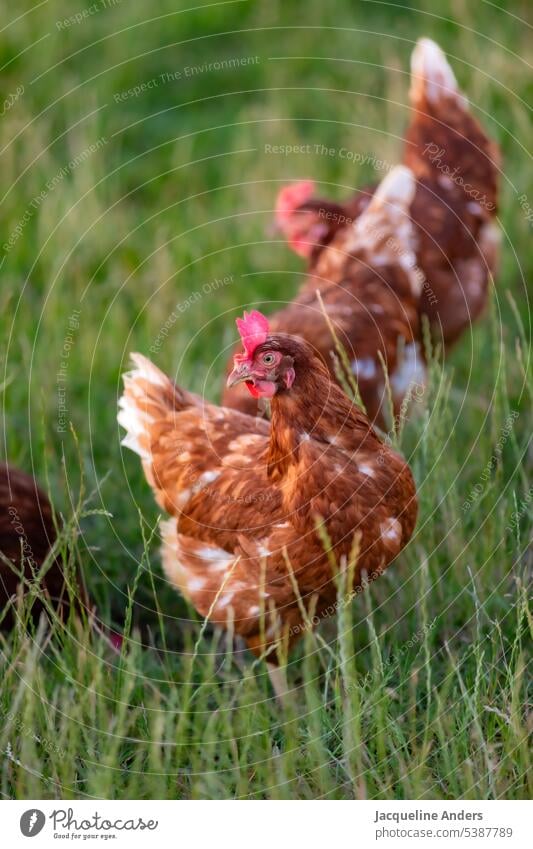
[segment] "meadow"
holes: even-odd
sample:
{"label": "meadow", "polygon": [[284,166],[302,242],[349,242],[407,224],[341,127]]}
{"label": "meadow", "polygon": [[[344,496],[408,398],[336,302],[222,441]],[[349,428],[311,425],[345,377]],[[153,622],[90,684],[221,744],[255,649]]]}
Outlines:
{"label": "meadow", "polygon": [[[67,570],[81,569],[102,621],[126,633],[120,655],[94,634],[88,621],[21,626],[0,637],[0,792],[4,798],[517,799],[532,797],[528,684],[532,621],[528,605],[532,519],[531,237],[533,196],[529,158],[527,3],[401,3],[310,0],[189,4],[164,0],[153,6],[120,0],[3,3],[0,55],[2,89],[0,126],[2,222],[0,308],[3,458],[35,475],[51,495],[61,532],[57,547]],[[435,351],[421,411],[397,437],[419,485],[420,515],[414,538],[387,574],[300,643],[288,661],[290,693],[282,708],[274,699],[264,665],[206,624],[163,580],[159,558],[158,511],[136,456],[121,447],[116,404],[130,351],[142,351],[184,386],[217,400],[227,354],[235,340],[234,317],[253,304],[267,312],[291,298],[302,279],[303,266],[271,228],[275,192],[285,181],[312,177],[326,195],[340,199],[398,162],[406,122],[409,56],[415,40],[425,34],[442,45],[481,122],[502,148],[501,201],[502,259],[486,315],[462,339],[443,366]],[[19,606],[23,623],[31,607],[31,595]]]}

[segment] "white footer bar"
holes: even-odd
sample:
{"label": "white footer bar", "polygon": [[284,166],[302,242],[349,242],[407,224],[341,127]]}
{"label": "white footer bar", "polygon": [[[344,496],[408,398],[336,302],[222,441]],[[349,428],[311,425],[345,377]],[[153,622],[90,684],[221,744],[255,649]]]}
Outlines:
{"label": "white footer bar", "polygon": [[369,846],[402,848],[420,845],[426,847],[498,847],[526,849],[533,846],[532,803],[525,801],[465,801],[383,802],[361,801],[273,801],[268,803],[257,801],[64,801],[35,800],[31,801],[2,801],[0,809],[2,845],[6,847],[30,846],[34,849],[62,845],[134,847],[186,847],[190,849],[296,849],[337,846],[365,849]]}

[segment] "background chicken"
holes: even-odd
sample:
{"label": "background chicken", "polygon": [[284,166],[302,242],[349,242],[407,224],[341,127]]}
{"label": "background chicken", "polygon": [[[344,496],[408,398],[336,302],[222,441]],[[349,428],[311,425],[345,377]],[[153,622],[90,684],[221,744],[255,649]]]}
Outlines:
{"label": "background chicken", "polygon": [[[300,335],[306,339],[334,375],[334,359],[335,341],[328,319],[348,355],[350,366],[357,380],[362,399],[370,418],[381,425],[385,424],[385,383],[384,364],[389,375],[395,414],[399,412],[404,397],[413,384],[424,385],[426,374],[420,335],[418,305],[424,277],[416,266],[414,250],[414,231],[408,213],[415,191],[415,182],[411,170],[399,165],[382,182],[362,215],[352,224],[341,229],[319,259],[327,261],[327,268],[311,272],[296,298],[287,306],[269,318],[272,332],[282,332]],[[223,399],[225,405],[253,414],[257,412],[257,402],[240,386],[225,388]],[[321,295],[324,312],[317,298],[317,289]]]}
{"label": "background chicken", "polygon": [[[428,316],[436,339],[446,347],[452,344],[480,314],[487,300],[489,278],[498,263],[499,231],[497,224],[499,154],[496,144],[489,139],[471,112],[442,50],[431,40],[424,38],[419,40],[412,54],[410,98],[412,108],[410,124],[405,135],[403,161],[417,177],[417,188],[410,210],[416,233],[417,262],[427,281],[420,292],[419,312]],[[276,207],[276,221],[294,251],[308,258],[310,274],[326,278],[335,275],[335,253],[330,250],[342,242],[342,234],[368,205],[376,186],[365,187],[342,205],[314,197],[313,181],[302,181],[285,187],[278,196]]]}
{"label": "background chicken", "polygon": [[[10,598],[15,598],[21,581],[19,575],[23,574],[26,581],[31,583],[36,579],[57,537],[51,505],[47,497],[38,486],[34,478],[11,466],[0,464],[0,551],[3,556],[0,560],[0,610],[4,610]],[[54,608],[62,619],[66,619],[70,608],[72,597],[76,597],[80,604],[87,608],[87,595],[80,581],[68,592],[60,556],[53,561],[39,582],[39,591],[32,606],[32,615],[35,620],[47,609],[41,595],[46,592],[48,604]],[[14,623],[14,615],[12,607],[1,620],[2,628],[11,628]],[[13,562],[12,569],[5,558]],[[25,584],[24,592],[28,591]]]}
{"label": "background chicken", "polygon": [[208,403],[176,386],[146,358],[133,354],[136,369],[126,376],[118,421],[128,432],[122,443],[139,454],[158,503],[172,518],[162,524],[163,564],[166,575],[203,616],[222,625],[230,622],[257,655],[267,652],[275,662],[275,645],[290,646],[306,626],[306,610],[321,616],[333,610],[336,600],[335,571],[316,526],[320,523],[329,538],[337,564],[349,559],[357,539],[358,554],[352,585],[360,586],[364,569],[372,578],[381,573],[411,537],[416,518],[416,497],[412,476],[406,463],[377,437],[367,418],[330,378],[327,369],[306,341],[283,334],[270,334],[265,317],[255,311],[238,323],[245,352],[236,356],[228,384],[244,383],[255,398],[271,399],[272,423]]}
{"label": "background chicken", "polygon": [[[122,643],[122,636],[96,620],[96,610],[84,585],[81,575],[77,572],[66,574],[64,560],[59,552],[50,564],[46,562],[57,539],[57,533],[51,503],[33,477],[12,466],[0,463],[0,626],[4,631],[14,627],[16,614],[11,601],[16,602],[17,593],[35,592],[31,606],[31,618],[35,624],[44,612],[49,618],[52,609],[65,623],[73,607],[75,614],[89,617],[92,630],[104,638],[113,651],[118,651]],[[6,560],[12,561],[12,568]]]}

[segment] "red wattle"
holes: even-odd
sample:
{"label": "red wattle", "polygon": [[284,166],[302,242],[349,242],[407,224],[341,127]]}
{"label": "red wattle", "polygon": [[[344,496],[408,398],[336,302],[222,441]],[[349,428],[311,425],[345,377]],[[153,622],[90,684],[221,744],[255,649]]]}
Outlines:
{"label": "red wattle", "polygon": [[256,381],[255,383],[251,381],[246,381],[246,385],[253,398],[272,398],[276,391],[276,385],[273,381]]}

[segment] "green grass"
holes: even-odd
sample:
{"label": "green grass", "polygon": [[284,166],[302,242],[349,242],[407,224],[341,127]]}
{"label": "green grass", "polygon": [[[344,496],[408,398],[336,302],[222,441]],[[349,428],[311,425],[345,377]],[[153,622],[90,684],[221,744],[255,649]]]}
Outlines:
{"label": "green grass", "polygon": [[[58,545],[70,569],[78,563],[105,622],[127,627],[130,637],[118,658],[78,620],[29,634],[22,628],[1,638],[0,723],[0,791],[5,797],[30,798],[528,798],[527,683],[531,622],[527,609],[527,543],[531,533],[531,501],[527,502],[531,423],[530,319],[527,284],[532,275],[531,237],[522,195],[533,205],[527,158],[527,95],[525,3],[418,3],[418,11],[395,3],[301,0],[291,3],[231,3],[185,11],[173,0],[163,0],[148,21],[144,5],[125,1],[66,28],[55,24],[77,11],[68,3],[4,3],[0,47],[3,99],[25,88],[0,118],[3,243],[30,211],[0,270],[4,452],[10,461],[46,480],[55,506],[66,526]],[[503,259],[488,315],[463,339],[442,370],[435,363],[422,415],[406,426],[401,440],[419,485],[420,520],[410,546],[384,577],[296,648],[287,671],[292,693],[284,709],[274,702],[264,666],[203,623],[162,579],[158,555],[157,510],[136,456],[120,449],[116,412],[120,379],[129,351],[148,352],[178,302],[183,308],[154,361],[188,387],[218,399],[223,363],[235,336],[233,320],[244,305],[259,304],[267,311],[297,290],[302,264],[268,234],[276,189],[284,180],[312,177],[335,198],[381,173],[338,156],[268,154],[264,144],[320,144],[396,162],[407,116],[408,56],[420,35],[433,36],[447,52],[484,125],[503,149],[502,203]],[[69,332],[65,386],[67,432],[58,434],[58,374]],[[257,56],[250,64],[184,76],[186,67]],[[216,278],[233,275],[231,282],[185,304],[186,300]],[[114,96],[157,77],[158,84],[122,101]],[[517,411],[509,435],[501,437],[511,411]],[[68,331],[73,311],[79,311],[79,327]]]}

